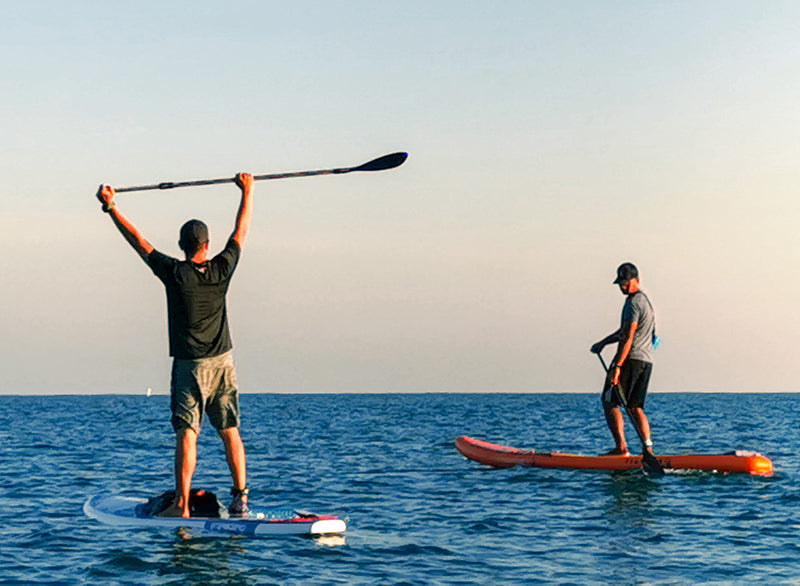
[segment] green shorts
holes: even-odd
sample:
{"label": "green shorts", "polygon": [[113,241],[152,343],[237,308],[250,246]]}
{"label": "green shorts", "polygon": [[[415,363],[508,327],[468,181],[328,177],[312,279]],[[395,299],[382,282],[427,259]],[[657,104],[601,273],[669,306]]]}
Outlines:
{"label": "green shorts", "polygon": [[207,414],[212,425],[219,430],[240,426],[240,415],[236,374],[231,350],[218,356],[194,360],[188,359],[173,359],[171,393],[172,426],[177,433],[188,428],[200,433],[204,414]]}

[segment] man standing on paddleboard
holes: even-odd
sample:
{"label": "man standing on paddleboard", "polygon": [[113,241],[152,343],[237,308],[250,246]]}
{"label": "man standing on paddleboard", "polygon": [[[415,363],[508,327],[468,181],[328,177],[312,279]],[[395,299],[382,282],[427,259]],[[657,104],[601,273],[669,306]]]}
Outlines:
{"label": "man standing on paddleboard", "polygon": [[[634,264],[627,262],[618,267],[615,283],[626,297],[622,312],[620,329],[591,346],[591,352],[599,354],[607,344],[618,343],[617,351],[606,378],[602,399],[606,421],[617,446],[607,455],[629,455],[624,430],[624,420],[620,407],[625,405],[640,433],[645,454],[654,455],[649,422],[644,410],[645,400],[652,371],[655,335],[655,314],[649,299],[640,289],[638,269]],[[614,392],[615,388],[623,395],[624,401]]]}
{"label": "man standing on paddleboard", "polygon": [[160,515],[165,516],[190,517],[189,496],[197,458],[197,439],[205,412],[222,439],[233,482],[232,499],[229,509],[231,516],[244,516],[248,511],[248,490],[246,486],[246,456],[239,430],[240,418],[237,383],[227,316],[225,297],[244,244],[251,218],[253,187],[253,175],[241,173],[235,178],[242,194],[234,230],[223,251],[209,260],[209,239],[207,226],[199,220],[190,220],[181,227],[179,245],[185,255],[185,261],[170,257],[156,250],[119,210],[114,201],[115,190],[107,185],[102,185],[97,192],[103,211],[108,214],[123,236],[166,287],[170,354],[173,358],[171,381],[172,424],[176,434],[175,470],[176,494],[174,502]]}

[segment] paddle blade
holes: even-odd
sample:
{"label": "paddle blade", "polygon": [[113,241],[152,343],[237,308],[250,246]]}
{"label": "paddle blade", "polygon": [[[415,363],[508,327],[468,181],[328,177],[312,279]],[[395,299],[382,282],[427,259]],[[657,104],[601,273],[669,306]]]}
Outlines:
{"label": "paddle blade", "polygon": [[664,469],[656,457],[648,451],[643,452],[642,465],[645,472],[648,476],[655,478],[662,478],[665,474]]}
{"label": "paddle blade", "polygon": [[408,156],[408,153],[404,152],[397,152],[380,157],[352,169],[354,171],[377,171],[395,168],[404,163]]}

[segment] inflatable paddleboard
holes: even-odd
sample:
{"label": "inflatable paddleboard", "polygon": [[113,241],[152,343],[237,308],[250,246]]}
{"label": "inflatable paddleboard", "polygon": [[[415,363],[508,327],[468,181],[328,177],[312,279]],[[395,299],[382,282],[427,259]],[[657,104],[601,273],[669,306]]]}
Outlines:
{"label": "inflatable paddleboard", "polygon": [[[628,470],[642,467],[642,459],[640,455],[623,456],[591,456],[552,452],[543,452],[530,449],[522,449],[494,444],[465,436],[456,438],[455,445],[459,452],[467,458],[490,466],[506,468],[518,465],[536,467],[605,470]],[[773,474],[773,464],[769,458],[753,452],[736,451],[731,453],[712,455],[657,455],[657,459],[664,469],[681,470],[701,470],[728,473],[746,473],[765,476]]]}
{"label": "inflatable paddleboard", "polygon": [[345,520],[332,516],[322,516],[289,509],[275,509],[251,512],[245,517],[232,517],[222,516],[210,517],[172,518],[152,516],[146,513],[146,505],[149,499],[115,495],[98,495],[88,499],[83,508],[86,515],[100,522],[114,526],[177,528],[181,527],[201,530],[206,532],[253,536],[286,535],[323,535],[342,534],[347,530]]}

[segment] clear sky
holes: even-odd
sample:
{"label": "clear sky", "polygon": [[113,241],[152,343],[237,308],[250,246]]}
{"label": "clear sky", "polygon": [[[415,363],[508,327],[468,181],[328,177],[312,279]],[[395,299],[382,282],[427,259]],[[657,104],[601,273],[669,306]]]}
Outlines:
{"label": "clear sky", "polygon": [[[602,373],[588,346],[617,328],[623,297],[612,283],[618,263],[634,261],[656,309],[663,346],[658,350],[652,391],[797,391],[800,278],[797,227],[800,211],[800,3],[789,1],[460,1],[130,2],[4,2],[0,31],[0,174],[0,242],[5,250],[0,393],[168,392],[169,373],[164,290],[100,210],[93,193],[102,181],[118,186],[354,165],[399,149],[411,153],[405,165],[393,171],[257,183],[252,229],[228,298],[241,390],[250,392],[599,391]],[[198,216],[210,225],[213,249],[222,247],[232,229],[239,193],[234,186],[119,194],[118,205],[158,249],[177,256],[177,230],[184,220]]]}

